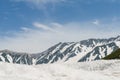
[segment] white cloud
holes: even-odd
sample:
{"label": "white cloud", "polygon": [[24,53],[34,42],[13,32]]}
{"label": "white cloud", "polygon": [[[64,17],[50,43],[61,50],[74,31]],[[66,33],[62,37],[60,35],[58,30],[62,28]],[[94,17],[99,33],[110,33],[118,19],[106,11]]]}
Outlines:
{"label": "white cloud", "polygon": [[33,23],[34,27],[38,28],[49,31],[55,32],[55,30],[51,28],[46,25],[36,22]]}
{"label": "white cloud", "polygon": [[31,29],[26,27],[22,27],[21,30],[25,32],[27,32],[31,31]]}
{"label": "white cloud", "polygon": [[51,23],[52,26],[61,28],[62,27],[64,26],[58,23],[54,22],[55,23]]}
{"label": "white cloud", "polygon": [[[114,26],[115,24],[104,24],[100,26],[96,27],[96,26],[89,22],[83,23],[76,23],[72,22],[64,24],[56,23],[54,22],[47,24],[42,25],[44,24],[34,22],[34,24],[32,28],[23,27],[22,30],[23,31],[17,32],[16,31],[15,36],[11,37],[5,37],[1,39],[0,40],[0,45],[1,43],[0,49],[8,49],[16,51],[29,52],[39,52],[43,51],[52,46],[60,42],[68,42],[79,41],[84,39],[93,38],[102,38],[106,37],[117,36],[119,34],[119,30],[117,26],[120,26],[119,23],[118,25],[117,23],[115,28]],[[58,26],[62,26],[63,27],[58,27]],[[57,32],[52,32],[55,31]],[[106,30],[105,28],[106,26]],[[114,27],[114,29],[112,28]],[[41,30],[42,29],[44,30]]]}
{"label": "white cloud", "polygon": [[100,21],[98,20],[94,20],[96,21],[91,22],[96,25],[100,25]]}

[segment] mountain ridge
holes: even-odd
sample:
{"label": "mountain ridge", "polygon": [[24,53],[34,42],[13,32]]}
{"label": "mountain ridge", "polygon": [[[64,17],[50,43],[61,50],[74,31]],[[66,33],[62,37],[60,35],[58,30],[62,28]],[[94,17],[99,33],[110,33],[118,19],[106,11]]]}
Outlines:
{"label": "mountain ridge", "polygon": [[8,50],[1,50],[0,53],[0,61],[11,63],[24,64],[32,65],[35,64],[35,65],[38,64],[43,64],[59,62],[78,62],[89,61],[98,60],[110,54],[114,51],[118,49],[119,47],[120,49],[120,36],[116,36],[118,37],[114,37],[107,39],[94,39],[92,38],[87,40],[83,40],[78,42],[63,42],[63,43],[61,42],[40,53],[35,53],[37,54],[29,53],[31,54],[20,52],[16,52]]}

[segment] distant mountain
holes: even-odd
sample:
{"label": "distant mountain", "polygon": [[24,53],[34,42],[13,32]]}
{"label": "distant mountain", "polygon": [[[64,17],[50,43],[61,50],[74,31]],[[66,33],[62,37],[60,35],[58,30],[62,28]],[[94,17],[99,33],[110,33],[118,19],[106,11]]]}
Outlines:
{"label": "distant mountain", "polygon": [[109,55],[108,55],[102,59],[108,60],[109,59],[120,59],[120,49],[117,49],[117,50],[113,52]]}
{"label": "distant mountain", "polygon": [[110,54],[114,51],[120,48],[120,36],[117,36],[117,37],[106,39],[91,39],[85,40],[78,42],[65,42],[63,43],[61,42],[53,46],[47,50],[41,53],[35,54],[20,53],[7,50],[4,50],[0,51],[0,61],[12,63],[25,64],[31,65],[34,64],[43,64],[59,62],[78,62],[89,61],[98,60],[103,58]]}
{"label": "distant mountain", "polygon": [[33,65],[33,61],[32,61],[34,58],[32,54],[22,53],[15,52],[7,50],[3,50],[1,51],[0,52],[0,61],[11,63],[25,64],[31,65],[32,63]]}

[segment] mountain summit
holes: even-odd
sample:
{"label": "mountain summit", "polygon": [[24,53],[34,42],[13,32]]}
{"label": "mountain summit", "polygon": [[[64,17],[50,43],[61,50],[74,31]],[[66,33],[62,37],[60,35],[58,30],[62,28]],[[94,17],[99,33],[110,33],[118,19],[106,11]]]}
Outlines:
{"label": "mountain summit", "polygon": [[63,43],[61,42],[55,45],[43,52],[42,53],[34,54],[20,53],[7,50],[4,50],[0,51],[0,61],[11,63],[26,64],[30,65],[43,64],[59,62],[78,62],[89,61],[98,60],[103,58],[110,54],[114,51],[118,49],[119,47],[120,49],[120,36],[117,36],[117,37],[106,39],[91,39],[85,40],[78,42],[65,42]]}

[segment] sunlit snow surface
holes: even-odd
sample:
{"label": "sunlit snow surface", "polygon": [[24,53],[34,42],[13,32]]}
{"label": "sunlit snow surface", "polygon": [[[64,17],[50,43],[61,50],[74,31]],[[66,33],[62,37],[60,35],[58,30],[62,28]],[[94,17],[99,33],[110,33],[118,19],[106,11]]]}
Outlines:
{"label": "sunlit snow surface", "polygon": [[36,65],[38,66],[34,65],[32,66],[22,65],[5,63],[1,62],[0,65],[0,80],[119,80],[120,78],[120,60],[113,60],[107,61],[101,60],[103,61],[84,62],[78,63],[58,63],[52,64]]}

